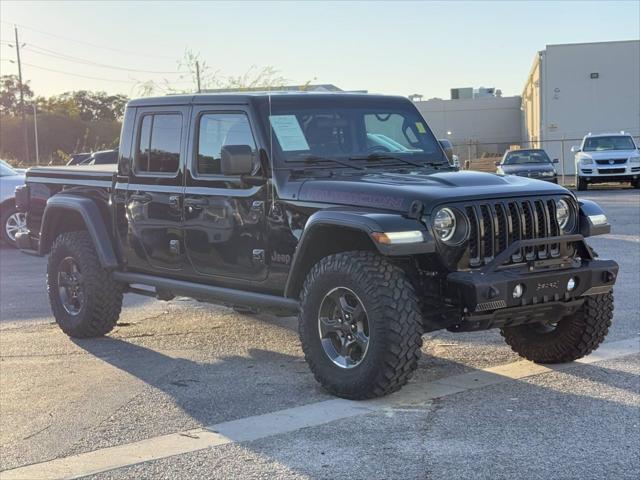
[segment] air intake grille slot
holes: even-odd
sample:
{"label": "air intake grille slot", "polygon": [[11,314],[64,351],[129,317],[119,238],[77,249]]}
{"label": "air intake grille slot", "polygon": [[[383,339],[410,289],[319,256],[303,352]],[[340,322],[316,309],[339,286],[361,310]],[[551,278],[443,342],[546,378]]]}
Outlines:
{"label": "air intake grille slot", "polygon": [[[470,230],[468,247],[469,253],[469,267],[478,267],[488,263],[511,244],[519,240],[543,238],[560,235],[561,231],[557,222],[555,200],[547,199],[534,198],[508,201],[494,201],[482,202],[464,206],[464,210],[468,217]],[[557,258],[560,254],[560,246],[555,244],[536,247],[527,247],[516,253],[511,258],[511,262],[516,263],[538,259]]]}

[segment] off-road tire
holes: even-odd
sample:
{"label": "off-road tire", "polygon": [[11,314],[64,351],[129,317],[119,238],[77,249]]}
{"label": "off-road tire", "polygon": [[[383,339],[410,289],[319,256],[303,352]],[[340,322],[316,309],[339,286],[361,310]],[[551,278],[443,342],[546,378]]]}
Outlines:
{"label": "off-road tire", "polygon": [[588,182],[585,180],[579,177],[577,179],[577,190],[580,191],[584,191],[588,190]]}
{"label": "off-road tire", "polygon": [[[382,396],[398,390],[406,383],[416,368],[421,354],[422,337],[422,327],[419,303],[414,288],[404,271],[379,255],[364,251],[351,251],[325,257],[312,267],[304,282],[301,297],[301,311],[299,317],[299,335],[306,360],[317,381],[328,391],[337,396],[350,399],[364,399]],[[356,293],[366,309],[369,325],[370,337],[368,350],[361,363],[350,369],[341,368],[335,365],[323,351],[318,328],[318,316],[322,300],[327,293],[337,287],[345,287]]]}
{"label": "off-road tire", "polygon": [[521,356],[537,363],[544,363],[549,364],[570,362],[586,356],[599,347],[607,335],[613,316],[613,293],[587,296],[581,308],[572,315],[562,318],[553,331],[543,332],[534,325],[524,325],[500,329],[501,333],[508,345]]}
{"label": "off-road tire", "polygon": [[[109,273],[101,267],[92,241],[88,233],[84,231],[77,231],[62,234],[56,238],[49,256],[47,270],[47,289],[52,310],[57,323],[64,333],[75,338],[85,338],[102,336],[111,331],[115,326],[121,310],[123,299],[123,286],[118,282],[114,281]],[[84,291],[84,303],[77,315],[71,315],[65,309],[58,293],[58,266],[65,257],[72,257],[78,266],[82,276],[82,287]]]}

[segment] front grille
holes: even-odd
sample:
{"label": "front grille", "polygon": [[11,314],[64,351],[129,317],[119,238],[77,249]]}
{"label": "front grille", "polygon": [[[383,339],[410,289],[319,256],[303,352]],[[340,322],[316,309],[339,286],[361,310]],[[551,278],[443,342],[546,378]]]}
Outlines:
{"label": "front grille", "polygon": [[[556,208],[555,199],[532,198],[507,201],[488,201],[465,206],[464,210],[469,221],[469,235],[468,246],[470,267],[478,267],[486,264],[515,241],[559,236],[561,232],[556,219]],[[536,247],[527,247],[512,255],[511,262],[516,263],[537,259],[554,258],[560,256],[560,249],[558,244]]]}
{"label": "front grille", "polygon": [[625,164],[627,160],[628,159],[622,158],[624,159],[608,159],[596,160],[597,165],[618,165]]}
{"label": "front grille", "polygon": [[598,169],[598,173],[601,174],[618,174],[625,173],[625,168],[615,168],[613,169]]}

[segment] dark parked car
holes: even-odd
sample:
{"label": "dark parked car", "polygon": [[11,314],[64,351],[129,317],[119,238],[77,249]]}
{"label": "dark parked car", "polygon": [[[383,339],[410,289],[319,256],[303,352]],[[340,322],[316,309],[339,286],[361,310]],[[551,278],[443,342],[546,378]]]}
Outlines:
{"label": "dark parked car", "polygon": [[66,166],[78,165],[81,164],[89,158],[90,158],[91,154],[92,153],[83,152],[85,153],[75,153],[70,155],[70,159],[69,160],[66,164]]}
{"label": "dark parked car", "polygon": [[533,178],[557,183],[557,172],[554,164],[558,163],[558,159],[551,160],[543,149],[525,149],[521,150],[512,150],[505,153],[501,161],[496,163],[498,174],[515,175]]}
{"label": "dark parked car", "polygon": [[590,353],[602,343],[611,324],[617,263],[597,257],[584,238],[611,231],[604,212],[594,202],[578,199],[563,187],[526,178],[467,171],[455,172],[418,109],[406,98],[359,94],[257,94],[191,95],[139,99],[128,103],[124,117],[118,165],[31,168],[27,173],[27,185],[16,191],[16,204],[27,213],[28,232],[17,234],[18,246],[49,256],[47,269],[48,295],[57,324],[71,337],[96,337],[112,331],[119,317],[124,293],[148,294],[166,301],[176,295],[288,315],[297,313],[302,351],[316,379],[331,393],[354,400],[379,396],[401,389],[416,368],[424,333],[441,329],[460,332],[499,328],[510,347],[529,360],[545,363],[569,362]]}
{"label": "dark parked car", "polygon": [[118,150],[104,150],[102,151],[93,152],[88,158],[81,162],[81,165],[101,165],[116,164],[118,159]]}

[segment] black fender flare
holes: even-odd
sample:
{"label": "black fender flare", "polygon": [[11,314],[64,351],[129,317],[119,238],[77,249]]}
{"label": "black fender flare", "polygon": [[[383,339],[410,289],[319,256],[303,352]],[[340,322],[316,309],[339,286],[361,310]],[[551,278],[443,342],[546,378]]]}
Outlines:
{"label": "black fender flare", "polygon": [[[305,279],[301,277],[301,267],[305,262],[305,258],[314,245],[314,237],[323,227],[335,227],[362,232],[368,237],[379,253],[385,256],[400,256],[435,253],[436,249],[435,241],[429,229],[416,218],[411,218],[395,213],[383,213],[364,210],[332,208],[318,211],[309,217],[302,232],[293,257],[285,289],[285,297],[294,296],[297,285]],[[421,230],[424,239],[422,242],[392,245],[381,244],[374,239],[373,234],[377,233],[411,231]]]}
{"label": "black fender flare", "polygon": [[45,255],[48,251],[55,238],[51,238],[55,230],[50,223],[56,220],[61,211],[72,211],[80,215],[88,232],[92,239],[101,265],[105,268],[112,270],[118,267],[119,263],[112,244],[110,235],[98,206],[92,199],[69,194],[58,194],[48,199],[42,219],[39,246],[39,255]]}
{"label": "black fender flare", "polygon": [[[584,237],[588,237],[597,235],[608,234],[611,230],[611,226],[603,209],[596,202],[589,200],[581,199],[578,201],[579,205],[579,226],[580,234]],[[602,219],[601,215],[604,215],[604,223],[602,223]]]}

